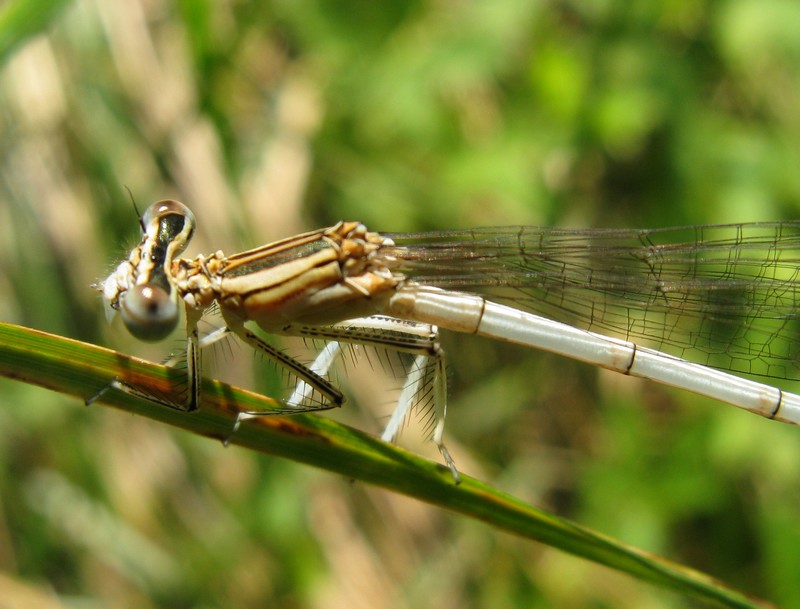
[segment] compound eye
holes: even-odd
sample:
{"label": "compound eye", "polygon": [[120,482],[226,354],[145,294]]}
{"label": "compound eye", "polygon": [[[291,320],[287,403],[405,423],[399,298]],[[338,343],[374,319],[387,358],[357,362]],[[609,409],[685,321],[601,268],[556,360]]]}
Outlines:
{"label": "compound eye", "polygon": [[176,215],[184,217],[194,230],[195,224],[194,215],[188,207],[178,201],[172,200],[163,200],[152,204],[146,209],[142,217],[142,222],[145,226],[149,226],[152,222],[157,221],[168,215]]}
{"label": "compound eye", "polygon": [[178,308],[176,303],[165,289],[155,284],[135,285],[121,296],[120,314],[129,332],[135,337],[144,341],[153,342],[161,340],[167,336],[175,329],[178,319]]}

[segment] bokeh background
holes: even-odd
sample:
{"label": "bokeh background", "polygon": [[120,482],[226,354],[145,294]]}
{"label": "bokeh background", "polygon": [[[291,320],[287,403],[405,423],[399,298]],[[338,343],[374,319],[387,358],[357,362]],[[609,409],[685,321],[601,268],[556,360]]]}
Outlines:
{"label": "bokeh background", "polygon": [[[235,251],[343,219],[359,219],[375,230],[397,231],[509,224],[634,227],[797,218],[800,204],[800,5],[790,0],[671,0],[667,2],[382,1],[376,3],[134,0],[115,2],[76,0],[55,16],[46,32],[11,52],[0,69],[0,319],[97,343],[158,361],[171,346],[140,346],[104,318],[98,295],[91,288],[139,238],[127,188],[140,207],[171,196],[193,207],[200,231],[188,253]],[[498,533],[485,525],[296,464],[249,454],[114,411],[0,378],[0,606],[77,607],[553,607],[691,607],[693,602],[548,548]],[[539,506],[621,540],[700,569],[786,607],[800,606],[800,432],[723,405],[553,357],[473,338],[445,337],[451,365],[447,441],[461,469]],[[272,370],[233,348],[208,370],[238,376],[256,366],[256,387]],[[356,372],[347,387],[363,429],[378,432],[386,403],[369,412]],[[411,426],[401,443],[438,459]]]}

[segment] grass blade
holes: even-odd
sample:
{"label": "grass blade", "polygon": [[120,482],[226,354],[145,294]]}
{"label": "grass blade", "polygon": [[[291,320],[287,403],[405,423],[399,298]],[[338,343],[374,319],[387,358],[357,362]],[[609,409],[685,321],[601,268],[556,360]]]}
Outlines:
{"label": "grass blade", "polygon": [[44,31],[65,7],[70,4],[70,0],[15,0],[5,4],[0,11],[0,66],[6,61],[17,47],[32,37]]}
{"label": "grass blade", "polygon": [[[546,544],[672,590],[726,607],[746,608],[771,607],[769,603],[743,595],[711,577],[621,543],[527,504],[464,474],[461,485],[455,485],[447,469],[366,434],[319,416],[296,415],[266,417],[249,420],[230,438],[232,444],[311,465],[354,479],[379,486],[483,521],[498,529]],[[154,394],[166,393],[182,383],[179,373],[163,366],[130,357],[100,347],[14,325],[0,323],[0,375],[82,398],[95,393],[116,377]],[[203,385],[202,406],[196,413],[185,413],[116,391],[106,391],[101,400],[107,404],[211,438],[227,439],[239,410],[268,410],[280,407],[276,400],[205,378]]]}

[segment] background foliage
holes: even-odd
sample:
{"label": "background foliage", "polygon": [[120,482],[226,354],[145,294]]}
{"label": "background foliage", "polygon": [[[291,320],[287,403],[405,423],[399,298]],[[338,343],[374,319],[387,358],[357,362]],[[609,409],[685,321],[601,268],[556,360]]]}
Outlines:
{"label": "background foliage", "polygon": [[[433,2],[334,3],[321,1],[221,2],[147,0],[116,3],[79,0],[60,12],[38,11],[34,1],[5,4],[0,46],[0,318],[160,360],[171,346],[142,347],[105,322],[93,284],[138,237],[125,186],[141,207],[158,198],[175,197],[192,206],[200,226],[190,253],[237,250],[344,218],[359,219],[378,231],[518,223],[572,226],[647,226],[793,218],[800,204],[800,43],[795,30],[800,10],[791,0],[636,3]],[[0,589],[43,606],[370,606],[684,607],[689,601],[555,551],[498,534],[480,524],[294,464],[256,457],[101,408],[84,409],[74,400],[3,380],[0,404]],[[800,605],[799,432],[727,407],[555,358],[470,338],[446,337],[450,360],[449,446],[461,468],[515,495],[644,549],[684,562],[784,606]],[[335,416],[376,431],[389,406],[355,370],[349,407]],[[237,383],[252,359],[245,352],[219,353],[213,371]],[[403,444],[436,457],[412,427]],[[8,38],[40,27],[45,33],[14,45]],[[259,380],[271,371],[256,361]]]}

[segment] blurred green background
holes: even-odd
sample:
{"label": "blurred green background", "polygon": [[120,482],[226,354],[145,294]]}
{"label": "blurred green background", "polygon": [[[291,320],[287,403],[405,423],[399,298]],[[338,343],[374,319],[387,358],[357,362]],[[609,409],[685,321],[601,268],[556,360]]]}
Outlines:
{"label": "blurred green background", "polygon": [[[359,219],[375,230],[397,231],[509,224],[637,227],[797,218],[800,204],[800,4],[790,0],[625,2],[483,2],[165,1],[78,2],[55,14],[44,33],[13,49],[0,36],[0,319],[89,341],[159,361],[176,345],[142,346],[105,321],[98,295],[91,288],[139,238],[127,188],[141,207],[170,196],[192,206],[200,227],[188,255],[217,250],[232,252],[342,219]],[[314,470],[223,446],[116,412],[0,378],[0,599],[38,607],[539,607],[691,607],[692,602],[581,560],[421,504]],[[800,432],[723,405],[556,358],[478,339],[446,336],[451,365],[447,442],[462,471],[613,537],[697,568],[785,607],[800,607]],[[360,412],[360,427],[377,433],[389,406],[383,401],[366,417],[363,400],[351,399],[344,417]],[[237,380],[254,358],[238,350],[214,359]],[[412,428],[401,443],[438,459]],[[256,361],[258,378],[273,373]],[[36,0],[3,7],[38,6]]]}

